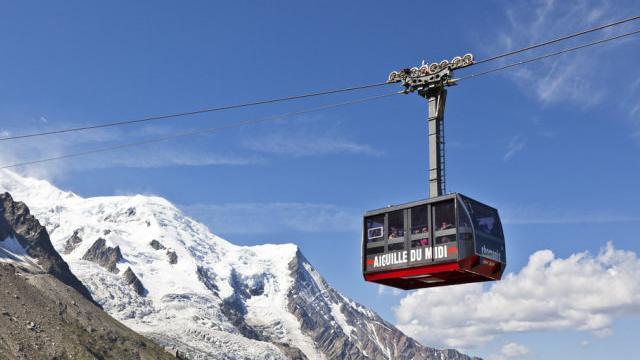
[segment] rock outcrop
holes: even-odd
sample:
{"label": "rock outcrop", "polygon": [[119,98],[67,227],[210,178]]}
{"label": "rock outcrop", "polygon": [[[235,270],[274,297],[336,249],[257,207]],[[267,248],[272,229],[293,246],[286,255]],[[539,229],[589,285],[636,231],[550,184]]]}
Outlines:
{"label": "rock outcrop", "polygon": [[154,239],[149,243],[151,247],[155,250],[162,250],[166,249],[165,246],[160,243],[157,239]]}
{"label": "rock outcrop", "polygon": [[176,252],[174,251],[170,251],[170,250],[166,252],[166,253],[169,260],[169,263],[173,265],[178,263],[178,257]]}
{"label": "rock outcrop", "polygon": [[119,261],[123,260],[122,254],[119,246],[113,247],[107,247],[105,238],[98,238],[83,256],[82,259],[94,262],[98,264],[113,273],[119,273],[119,270],[116,265]]}
{"label": "rock outcrop", "polygon": [[82,239],[79,235],[80,229],[76,229],[73,233],[65,242],[64,247],[61,252],[64,254],[68,254],[72,252],[78,245],[82,243]]}
{"label": "rock outcrop", "polygon": [[141,296],[145,295],[147,291],[142,283],[136,275],[131,269],[129,266],[126,271],[123,273],[123,277],[126,284],[132,287],[137,294]]}
{"label": "rock outcrop", "polygon": [[46,230],[30,212],[29,208],[22,202],[16,202],[9,193],[0,194],[0,241],[4,240],[10,237],[14,237],[24,249],[29,256],[37,260],[42,269],[64,283],[72,287],[89,300],[94,301],[89,291],[70,270],[68,265],[62,258],[54,248]]}

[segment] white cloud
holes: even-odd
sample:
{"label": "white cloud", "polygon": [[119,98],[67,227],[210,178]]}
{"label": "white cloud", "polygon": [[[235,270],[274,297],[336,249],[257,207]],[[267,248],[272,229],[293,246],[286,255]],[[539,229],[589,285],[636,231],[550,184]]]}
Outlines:
{"label": "white cloud", "polygon": [[418,290],[404,297],[394,310],[398,327],[406,333],[424,343],[445,347],[463,348],[483,345],[501,334],[534,331],[555,331],[572,329],[591,332],[597,335],[611,334],[611,325],[615,317],[640,313],[640,261],[634,252],[615,249],[609,242],[596,256],[584,252],[574,254],[565,259],[556,257],[550,250],[538,251],[530,256],[528,264],[518,273],[510,273],[501,281],[485,287],[481,284],[471,284],[441,288]]}
{"label": "white cloud", "polygon": [[[378,285],[378,289],[377,292],[378,296],[382,296],[386,294],[387,286],[383,285]],[[391,294],[396,297],[402,295],[403,293],[403,291],[399,289],[395,288],[394,287],[391,291]]]}
{"label": "white cloud", "polygon": [[498,354],[491,355],[489,358],[491,360],[503,360],[521,358],[529,354],[529,349],[522,345],[512,342],[504,345]]}
{"label": "white cloud", "polygon": [[360,144],[340,137],[336,135],[316,134],[290,133],[279,133],[258,138],[245,142],[246,147],[254,151],[297,157],[320,155],[340,154],[344,153],[353,154],[372,155],[376,156],[382,153],[366,144]]}
{"label": "white cloud", "polygon": [[[220,165],[246,165],[255,164],[261,162],[260,158],[229,155],[213,154],[206,151],[199,151],[187,149],[180,147],[147,147],[143,148],[137,148],[135,152],[128,152],[125,157],[121,154],[103,154],[101,160],[90,165],[94,168],[113,167],[146,168],[156,168],[172,166],[197,166]],[[87,168],[90,166],[86,164],[82,168]]]}
{"label": "white cloud", "polygon": [[[333,125],[327,127],[327,121],[323,119],[321,127],[318,118],[302,118],[305,128],[300,130],[288,130],[272,135],[259,137],[245,143],[245,149],[224,147],[207,136],[199,136],[147,144],[141,146],[127,147],[120,149],[30,165],[17,168],[21,173],[51,180],[75,171],[116,167],[139,168],[155,168],[173,166],[249,165],[265,162],[264,155],[250,154],[246,148],[256,152],[298,157],[302,156],[336,154],[349,154],[380,155],[381,153],[368,145],[345,139],[335,127],[335,120]],[[0,166],[56,157],[134,142],[174,135],[176,130],[172,126],[156,124],[132,128],[122,127],[103,129],[8,141],[0,141]],[[0,137],[33,133],[43,131],[41,120],[23,124],[20,128],[14,131],[1,130]],[[56,123],[54,129],[76,127],[77,123]]]}
{"label": "white cloud", "polygon": [[501,354],[508,358],[520,357],[528,354],[529,352],[528,348],[522,345],[515,343],[512,342],[504,345],[501,350]]}
{"label": "white cloud", "polygon": [[[611,79],[620,77],[615,67],[604,66],[611,58],[611,50],[617,46],[625,46],[626,40],[621,40],[555,57],[509,70],[504,73],[519,85],[525,93],[531,94],[539,101],[544,104],[568,102],[586,107],[602,103],[610,90],[615,88],[603,86]],[[493,47],[488,43],[488,53],[499,53],[537,43],[622,18],[626,16],[622,10],[624,5],[617,7],[604,0],[581,0],[572,2],[548,0],[532,0],[524,2],[512,2],[506,12],[508,24],[502,32],[494,35],[493,43],[498,45]],[[620,33],[629,29],[630,24],[626,24],[613,29],[606,29],[600,32],[540,49],[521,55],[503,60],[505,64],[517,59],[524,59]]]}
{"label": "white cloud", "polygon": [[[173,166],[245,165],[260,163],[261,159],[255,156],[246,156],[227,153],[219,153],[200,141],[204,138],[183,140],[177,140],[155,143],[80,156],[23,166],[14,169],[24,174],[50,180],[74,171],[119,167],[138,168],[155,168]],[[174,133],[174,129],[158,126],[142,127],[133,133],[124,128],[120,129],[99,130],[7,141],[0,141],[0,166],[58,157],[70,154],[94,150],[127,143],[170,135]],[[16,134],[28,134],[42,129],[25,127]],[[10,131],[2,131],[2,136],[10,136]]]}
{"label": "white cloud", "polygon": [[256,233],[278,233],[294,231],[307,232],[353,231],[358,229],[361,220],[360,215],[357,211],[330,204],[296,203],[233,203],[229,204],[199,204],[180,206],[184,212],[208,225],[214,233],[226,234],[241,233],[245,234]]}
{"label": "white cloud", "polygon": [[503,158],[504,161],[507,161],[511,159],[519,152],[523,150],[526,146],[526,139],[519,135],[516,135],[510,139],[509,143],[507,147],[507,150]]}

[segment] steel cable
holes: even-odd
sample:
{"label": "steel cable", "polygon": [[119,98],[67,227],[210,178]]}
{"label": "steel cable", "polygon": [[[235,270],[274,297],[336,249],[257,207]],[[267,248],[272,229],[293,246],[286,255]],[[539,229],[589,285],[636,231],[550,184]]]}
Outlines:
{"label": "steel cable", "polygon": [[626,33],[612,37],[593,42],[570,48],[565,49],[555,52],[546,54],[536,57],[516,62],[503,66],[472,74],[468,75],[458,78],[451,80],[455,82],[469,79],[499,71],[507,69],[513,67],[541,60],[566,53],[582,49],[626,37],[640,33],[640,29],[635,31]]}
{"label": "steel cable", "polygon": [[597,27],[585,30],[575,33],[567,35],[551,40],[540,43],[516,50],[511,51],[474,62],[474,66],[475,65],[496,60],[502,58],[514,55],[522,52],[534,49],[552,44],[573,38],[593,32],[625,23],[636,20],[640,19],[640,16],[634,16],[632,17],[616,21],[612,23],[605,24]]}
{"label": "steel cable", "polygon": [[389,84],[386,82],[336,89],[291,96],[244,103],[224,106],[170,114],[152,116],[136,119],[104,123],[79,127],[56,130],[27,134],[11,136],[0,138],[0,141],[4,141],[28,138],[49,135],[66,133],[118,126],[158,120],[188,116],[200,114],[241,108],[246,107],[276,103],[300,99],[320,96],[339,93],[367,89]]}
{"label": "steel cable", "polygon": [[337,103],[291,112],[271,116],[263,118],[241,121],[221,126],[201,129],[180,133],[162,137],[117,145],[68,154],[47,158],[29,161],[0,166],[0,169],[5,169],[59,160],[122,149],[174,139],[196,135],[213,133],[218,131],[261,123],[271,121],[289,118],[295,116],[350,105],[366,102],[388,97],[399,94],[399,92],[385,94],[361,98],[353,100]]}

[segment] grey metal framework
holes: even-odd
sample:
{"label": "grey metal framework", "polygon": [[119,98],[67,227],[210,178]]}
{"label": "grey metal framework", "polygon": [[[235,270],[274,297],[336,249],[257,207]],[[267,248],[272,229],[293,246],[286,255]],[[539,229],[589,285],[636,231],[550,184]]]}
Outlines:
{"label": "grey metal framework", "polygon": [[444,60],[439,63],[424,64],[419,68],[406,69],[392,72],[389,76],[388,82],[401,82],[405,88],[404,93],[416,92],[428,101],[428,131],[429,153],[428,175],[429,183],[429,198],[438,197],[446,194],[445,151],[444,128],[444,113],[446,102],[447,91],[444,87],[455,85],[453,78],[453,69],[469,66],[473,64],[473,55],[467,54],[462,57],[456,57],[451,62]]}
{"label": "grey metal framework", "polygon": [[427,99],[428,103],[428,132],[429,154],[429,197],[436,197],[444,195],[446,191],[445,162],[444,120],[444,111],[446,100],[447,91],[442,87],[433,87],[420,92],[421,96]]}

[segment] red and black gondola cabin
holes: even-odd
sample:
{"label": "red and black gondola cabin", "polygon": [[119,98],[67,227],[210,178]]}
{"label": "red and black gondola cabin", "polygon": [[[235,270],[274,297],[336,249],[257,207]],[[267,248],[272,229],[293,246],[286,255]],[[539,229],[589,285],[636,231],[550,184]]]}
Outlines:
{"label": "red and black gondola cabin", "polygon": [[437,197],[370,211],[364,215],[362,250],[362,267],[365,280],[403,289],[412,289],[496,280],[500,280],[506,265],[505,242],[501,223],[497,210],[461,194],[454,193]]}

